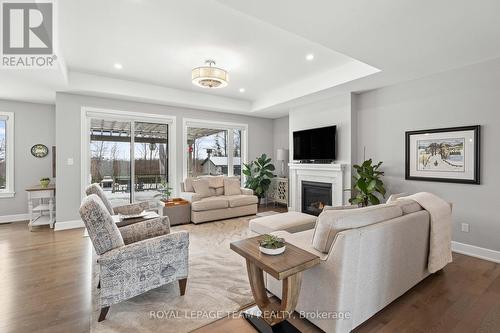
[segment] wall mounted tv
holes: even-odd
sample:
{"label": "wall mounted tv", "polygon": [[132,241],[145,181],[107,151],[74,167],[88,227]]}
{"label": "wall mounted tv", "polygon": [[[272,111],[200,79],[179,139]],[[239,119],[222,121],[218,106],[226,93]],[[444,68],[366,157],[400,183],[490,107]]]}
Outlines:
{"label": "wall mounted tv", "polygon": [[331,126],[327,127],[317,128],[293,132],[293,159],[301,161],[333,161],[336,157],[336,126]]}

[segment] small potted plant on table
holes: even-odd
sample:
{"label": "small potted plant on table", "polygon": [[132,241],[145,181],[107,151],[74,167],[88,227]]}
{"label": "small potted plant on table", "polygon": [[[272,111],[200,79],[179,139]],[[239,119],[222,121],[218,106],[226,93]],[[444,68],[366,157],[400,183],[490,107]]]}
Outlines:
{"label": "small potted plant on table", "polygon": [[47,188],[50,183],[50,178],[44,177],[46,178],[41,178],[40,181],[40,186],[43,188]]}
{"label": "small potted plant on table", "polygon": [[259,249],[262,253],[270,255],[277,255],[283,253],[285,250],[285,240],[276,236],[267,234],[266,236],[265,234],[263,239],[259,241]]}

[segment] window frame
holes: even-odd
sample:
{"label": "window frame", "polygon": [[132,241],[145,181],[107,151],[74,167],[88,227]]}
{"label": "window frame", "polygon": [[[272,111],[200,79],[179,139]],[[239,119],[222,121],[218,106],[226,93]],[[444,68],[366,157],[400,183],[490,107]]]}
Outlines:
{"label": "window frame", "polygon": [[15,117],[13,112],[8,112],[0,111],[0,116],[7,117],[6,124],[6,149],[5,153],[6,167],[6,189],[0,189],[0,198],[11,198],[15,196],[14,177],[14,162],[15,158],[14,153],[15,152],[14,148],[15,142],[14,138],[15,122]]}
{"label": "window frame", "polygon": [[[228,137],[227,142],[231,142],[228,148],[226,146],[228,158],[228,176],[234,176],[234,171],[233,159],[234,157],[234,149],[233,130],[237,129],[241,131],[240,137],[241,143],[240,149],[242,150],[240,160],[242,169],[243,171],[243,164],[248,162],[248,124],[242,123],[235,123],[219,121],[214,121],[199,119],[183,118],[182,140],[183,154],[183,165],[182,182],[188,177],[188,164],[187,166],[188,153],[187,132],[189,127],[204,128],[228,130]],[[241,182],[244,183],[244,175],[241,173]]]}

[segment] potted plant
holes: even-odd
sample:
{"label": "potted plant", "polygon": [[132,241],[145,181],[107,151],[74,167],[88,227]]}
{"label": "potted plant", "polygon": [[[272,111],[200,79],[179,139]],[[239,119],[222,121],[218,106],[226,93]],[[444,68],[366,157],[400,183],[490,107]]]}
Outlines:
{"label": "potted plant", "polygon": [[348,201],[351,203],[361,207],[365,207],[371,204],[375,205],[380,204],[380,200],[377,195],[385,196],[386,191],[383,183],[380,178],[384,175],[384,171],[378,171],[383,162],[379,162],[375,165],[372,164],[372,158],[363,162],[362,165],[354,165],[353,167],[358,174],[353,176],[354,183],[353,187],[355,196]]}
{"label": "potted plant", "polygon": [[259,249],[262,253],[270,255],[277,255],[283,253],[285,250],[285,243],[284,239],[273,235],[266,234],[263,239],[259,241]]}
{"label": "potted plant", "polygon": [[40,179],[40,186],[43,188],[47,188],[50,183],[50,178],[46,177]]}
{"label": "potted plant", "polygon": [[271,184],[271,179],[275,175],[271,172],[275,170],[275,166],[271,162],[271,158],[268,158],[266,154],[262,154],[259,158],[246,164],[244,164],[243,173],[246,177],[245,187],[253,190],[255,194],[259,200],[259,205],[261,200],[265,195]]}
{"label": "potted plant", "polygon": [[160,200],[166,202],[169,200],[172,193],[173,188],[169,186],[169,184],[164,180],[162,180],[158,187],[158,191],[160,192],[160,195],[156,195],[155,197],[160,196]]}

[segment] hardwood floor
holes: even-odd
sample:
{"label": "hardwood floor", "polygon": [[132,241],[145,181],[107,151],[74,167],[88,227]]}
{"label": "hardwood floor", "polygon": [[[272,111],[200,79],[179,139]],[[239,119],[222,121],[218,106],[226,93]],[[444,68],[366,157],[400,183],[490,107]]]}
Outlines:
{"label": "hardwood floor", "polygon": [[[88,332],[90,327],[90,271],[91,247],[89,239],[82,237],[82,229],[54,232],[46,227],[37,227],[30,234],[26,223],[0,224],[0,332],[45,332],[49,333]],[[454,254],[454,262],[446,267],[443,272],[429,277],[354,331],[358,332],[500,332],[500,265],[470,257]],[[194,331],[197,333],[256,332],[243,318],[231,319],[227,317]],[[293,323],[305,333],[321,332],[315,326],[301,319],[293,319]],[[278,210],[269,205],[266,210]]]}
{"label": "hardwood floor", "polygon": [[[454,262],[450,264],[441,272],[430,276],[352,332],[358,333],[379,332],[440,332],[445,333],[452,332],[463,333],[470,332],[487,333],[500,332],[500,265],[490,262],[454,253]],[[257,332],[242,318],[234,319],[222,319],[193,332],[198,333],[227,333],[231,332],[248,333]],[[292,319],[291,322],[304,333],[323,332],[313,325],[300,319]]]}
{"label": "hardwood floor", "polygon": [[90,274],[91,246],[88,238],[83,238],[83,229],[54,232],[46,226],[33,227],[33,232],[29,232],[27,222],[17,222],[10,224],[0,224],[0,332],[22,333],[27,332],[73,333],[88,332],[90,325]]}

